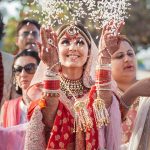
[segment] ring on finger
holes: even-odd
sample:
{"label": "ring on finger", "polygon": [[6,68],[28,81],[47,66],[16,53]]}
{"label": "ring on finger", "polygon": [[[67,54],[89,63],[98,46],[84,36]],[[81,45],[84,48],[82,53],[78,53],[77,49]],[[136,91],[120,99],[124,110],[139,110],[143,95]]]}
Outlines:
{"label": "ring on finger", "polygon": [[48,39],[48,41],[47,41],[49,45],[54,46],[54,41],[52,39]]}

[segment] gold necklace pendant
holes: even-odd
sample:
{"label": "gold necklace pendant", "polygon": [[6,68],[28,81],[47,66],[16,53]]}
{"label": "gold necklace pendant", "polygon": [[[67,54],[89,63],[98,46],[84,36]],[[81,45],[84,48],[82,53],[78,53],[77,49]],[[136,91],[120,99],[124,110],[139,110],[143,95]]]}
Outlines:
{"label": "gold necklace pendant", "polygon": [[84,95],[85,94],[89,92],[89,88],[85,87],[83,84],[82,78],[81,78],[78,80],[74,80],[66,79],[65,77],[61,77],[61,80],[60,85],[61,91],[65,92],[63,93],[68,97],[66,98],[73,99],[71,98],[75,99],[78,98],[82,98]]}
{"label": "gold necklace pendant", "polygon": [[[78,80],[70,80],[63,77],[61,77],[61,81],[60,84],[61,90],[67,95],[65,96],[69,96],[69,98],[72,94],[76,97],[77,97],[84,94],[84,88],[82,80],[82,78]],[[70,90],[71,92],[72,93],[69,92]]]}

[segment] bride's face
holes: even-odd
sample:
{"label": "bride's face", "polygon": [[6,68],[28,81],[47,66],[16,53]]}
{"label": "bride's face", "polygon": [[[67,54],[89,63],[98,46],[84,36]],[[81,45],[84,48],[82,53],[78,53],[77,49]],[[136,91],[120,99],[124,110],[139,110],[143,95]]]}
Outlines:
{"label": "bride's face", "polygon": [[74,35],[70,35],[70,36],[66,33],[64,33],[64,34],[60,39],[58,43],[59,53],[59,58],[62,66],[66,67],[75,68],[82,68],[86,62],[88,57],[89,48],[87,42],[83,36],[79,33],[78,33]]}

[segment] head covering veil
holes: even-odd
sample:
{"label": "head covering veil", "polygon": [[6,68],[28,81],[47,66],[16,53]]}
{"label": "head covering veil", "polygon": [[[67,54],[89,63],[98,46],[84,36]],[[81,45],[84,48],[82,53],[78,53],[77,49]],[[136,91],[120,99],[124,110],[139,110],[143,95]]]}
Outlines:
{"label": "head covering veil", "polygon": [[[89,48],[89,56],[87,59],[87,61],[84,67],[83,74],[83,85],[88,88],[90,88],[93,84],[94,83],[95,69],[97,61],[98,53],[98,49],[91,36],[89,32],[85,29],[83,25],[78,23],[75,23],[71,24],[67,24],[62,26],[57,30],[58,40],[59,41],[63,34],[64,35],[66,31],[67,33],[69,29],[71,33],[72,31],[73,33],[72,28],[73,28],[77,29],[80,34],[85,38],[88,44]],[[39,98],[40,98],[41,94],[42,83],[47,66],[41,61],[33,78],[31,82],[30,86],[27,91],[27,95],[29,96],[30,100],[35,100]]]}

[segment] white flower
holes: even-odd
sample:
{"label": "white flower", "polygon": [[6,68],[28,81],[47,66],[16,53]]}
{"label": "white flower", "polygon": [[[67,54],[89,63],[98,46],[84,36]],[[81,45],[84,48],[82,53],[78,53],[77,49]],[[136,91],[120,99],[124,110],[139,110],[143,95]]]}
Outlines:
{"label": "white flower", "polygon": [[[114,20],[116,24],[125,19],[128,18],[128,13],[127,13],[130,6],[129,0],[35,0],[32,2],[32,6],[34,3],[37,7],[37,8],[41,8],[41,13],[43,17],[41,21],[39,22],[44,22],[47,26],[50,25],[52,26],[56,24],[69,23],[75,21],[79,22],[81,18],[89,19],[90,23],[91,21],[95,27],[100,29],[102,27],[106,24],[112,19]],[[33,10],[32,12],[38,15],[40,13],[39,10]],[[66,14],[67,11],[67,16]]]}

